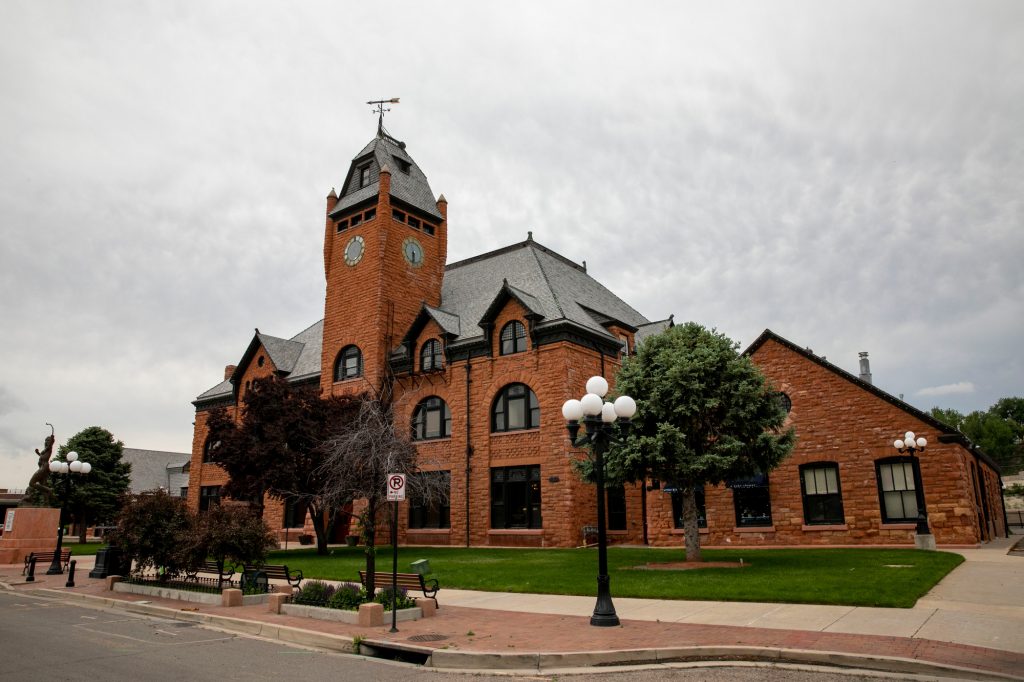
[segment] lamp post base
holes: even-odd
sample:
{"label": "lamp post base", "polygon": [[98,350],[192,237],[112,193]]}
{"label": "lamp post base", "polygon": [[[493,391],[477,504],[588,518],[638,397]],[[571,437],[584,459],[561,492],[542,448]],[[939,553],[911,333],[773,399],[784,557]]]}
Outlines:
{"label": "lamp post base", "polygon": [[936,545],[934,535],[930,534],[915,534],[915,547],[918,549],[936,551]]}
{"label": "lamp post base", "polygon": [[598,588],[597,601],[590,622],[591,626],[606,627],[620,626],[620,622],[615,610],[610,593],[609,585],[610,581],[608,575],[598,575]]}

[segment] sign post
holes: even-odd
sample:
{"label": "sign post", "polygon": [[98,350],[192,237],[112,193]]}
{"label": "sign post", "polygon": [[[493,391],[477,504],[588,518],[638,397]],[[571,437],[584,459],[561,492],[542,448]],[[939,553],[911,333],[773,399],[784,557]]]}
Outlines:
{"label": "sign post", "polygon": [[394,633],[398,632],[397,625],[397,580],[398,544],[398,503],[406,499],[406,475],[399,473],[392,473],[387,475],[387,501],[391,502],[393,507],[392,526],[393,567],[392,572],[392,626],[390,632]]}

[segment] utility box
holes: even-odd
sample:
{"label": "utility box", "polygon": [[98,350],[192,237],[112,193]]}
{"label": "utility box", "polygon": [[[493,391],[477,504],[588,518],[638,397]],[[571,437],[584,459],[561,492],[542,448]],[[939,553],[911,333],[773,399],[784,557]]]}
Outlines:
{"label": "utility box", "polygon": [[410,566],[414,572],[422,576],[427,575],[431,573],[431,568],[428,559],[421,559],[412,562]]}

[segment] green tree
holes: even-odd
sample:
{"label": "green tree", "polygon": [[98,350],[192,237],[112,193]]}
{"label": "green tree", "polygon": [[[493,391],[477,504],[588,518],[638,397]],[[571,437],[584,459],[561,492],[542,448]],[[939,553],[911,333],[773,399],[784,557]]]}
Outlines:
{"label": "green tree", "polygon": [[134,571],[138,574],[148,568],[157,568],[163,580],[186,569],[197,566],[206,559],[196,524],[195,515],[190,512],[184,499],[172,497],[162,490],[127,497],[126,501],[117,518],[117,526],[108,539],[111,544],[121,548],[126,557],[134,561]]}
{"label": "green tree", "polygon": [[948,425],[957,429],[996,461],[1005,472],[1012,473],[1024,469],[1024,398],[1011,397],[1002,399],[985,411],[974,411],[964,416],[955,410],[935,407],[930,411],[931,415]]}
{"label": "green tree", "polygon": [[224,409],[213,410],[208,420],[209,439],[218,445],[211,450],[211,460],[221,465],[231,478],[224,492],[233,499],[253,502],[261,516],[264,494],[279,499],[288,499],[309,509],[317,540],[318,554],[327,555],[327,541],[339,508],[323,493],[326,478],[321,469],[323,456],[319,449],[322,443],[342,429],[345,422],[353,418],[358,408],[359,398],[341,397],[320,398],[315,391],[295,387],[283,378],[273,376],[253,381],[242,406],[242,419],[238,421]]}
{"label": "green tree", "polygon": [[253,566],[265,563],[268,552],[277,548],[277,542],[272,531],[263,519],[255,513],[253,509],[245,505],[226,503],[212,508],[201,515],[198,521],[198,533],[204,557],[210,557],[216,561],[221,574],[223,574],[225,562],[231,559],[236,565],[241,564]]}
{"label": "green tree", "polygon": [[80,542],[85,542],[87,526],[111,523],[121,507],[123,496],[129,491],[131,464],[122,461],[123,444],[104,428],[91,426],[74,435],[58,449],[58,460],[65,461],[69,452],[77,452],[80,460],[91,464],[91,472],[86,475],[70,474],[70,482],[65,475],[50,476],[56,495],[60,500],[69,491],[67,510],[78,527]]}
{"label": "green tree", "polygon": [[783,429],[786,414],[760,371],[749,358],[738,354],[738,345],[723,334],[692,322],[676,326],[643,341],[636,354],[625,361],[616,379],[616,393],[631,395],[639,406],[629,438],[610,448],[606,459],[608,479],[634,483],[649,475],[673,485],[682,495],[687,561],[701,561],[695,490],[706,485],[715,485],[729,479],[749,476],[775,468],[791,451],[795,441],[794,429]]}

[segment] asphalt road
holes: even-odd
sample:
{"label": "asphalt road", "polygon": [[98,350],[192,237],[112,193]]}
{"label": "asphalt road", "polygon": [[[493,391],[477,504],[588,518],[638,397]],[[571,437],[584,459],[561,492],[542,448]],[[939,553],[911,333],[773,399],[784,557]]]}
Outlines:
{"label": "asphalt road", "polygon": [[[435,671],[417,666],[281,645],[275,642],[217,631],[197,625],[109,610],[98,610],[16,592],[0,591],[0,681],[69,681],[108,682],[113,681],[194,682],[324,680],[448,681],[489,680],[508,682],[509,677]],[[732,666],[597,673],[557,678],[575,680],[598,679],[602,682],[643,682],[659,680],[698,680],[740,682],[788,681],[849,682],[874,678],[780,668]],[[554,680],[553,676],[533,675],[517,679]]]}

